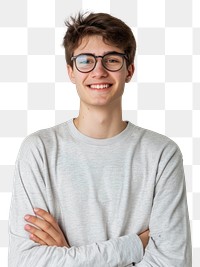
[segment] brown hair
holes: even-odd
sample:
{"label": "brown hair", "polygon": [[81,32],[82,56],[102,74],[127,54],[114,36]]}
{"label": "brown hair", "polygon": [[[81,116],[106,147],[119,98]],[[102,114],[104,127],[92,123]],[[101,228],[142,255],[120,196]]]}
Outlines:
{"label": "brown hair", "polygon": [[99,35],[103,37],[104,42],[108,41],[108,43],[120,48],[123,49],[128,58],[127,61],[127,67],[134,62],[135,53],[136,49],[136,42],[133,34],[130,28],[121,20],[106,13],[89,13],[89,15],[86,13],[79,13],[74,17],[71,16],[69,20],[65,21],[65,24],[68,28],[64,37],[63,41],[63,45],[65,49],[65,54],[66,62],[73,67],[73,63],[70,58],[72,57],[75,49],[79,46],[81,42],[83,37],[93,35]]}

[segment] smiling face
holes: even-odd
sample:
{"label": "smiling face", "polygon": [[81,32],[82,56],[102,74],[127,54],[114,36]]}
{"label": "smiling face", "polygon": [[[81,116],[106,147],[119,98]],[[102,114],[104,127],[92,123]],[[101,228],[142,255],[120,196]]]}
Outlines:
{"label": "smiling face", "polygon": [[[125,82],[129,82],[133,74],[134,70],[133,64],[127,68],[125,59],[122,68],[118,71],[114,72],[106,70],[103,66],[101,62],[101,58],[97,58],[97,63],[95,67],[92,71],[87,73],[83,73],[77,70],[74,63],[73,69],[68,64],[68,72],[70,79],[76,86],[79,97],[82,105],[103,106],[107,106],[112,104],[121,105],[121,98],[123,94],[124,90]],[[74,51],[74,56],[85,53],[89,53],[98,56],[102,56],[112,51],[120,53],[124,53],[124,51],[117,47],[108,44],[103,41],[102,36],[95,35],[93,36],[87,36],[83,38],[81,43],[79,47]]]}

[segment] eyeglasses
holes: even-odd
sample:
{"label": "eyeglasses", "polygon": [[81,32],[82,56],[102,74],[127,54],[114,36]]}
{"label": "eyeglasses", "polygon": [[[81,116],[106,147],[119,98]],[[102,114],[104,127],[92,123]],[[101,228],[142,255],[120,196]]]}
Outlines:
{"label": "eyeglasses", "polygon": [[101,58],[102,59],[101,62],[104,68],[108,70],[113,72],[118,71],[123,67],[124,62],[124,58],[127,59],[128,59],[126,54],[115,52],[110,52],[112,53],[108,53],[103,56],[96,56],[92,54],[88,53],[84,54],[80,54],[71,58],[72,62],[73,60],[75,61],[75,65],[78,71],[85,73],[91,72],[95,67],[97,63],[97,58]]}

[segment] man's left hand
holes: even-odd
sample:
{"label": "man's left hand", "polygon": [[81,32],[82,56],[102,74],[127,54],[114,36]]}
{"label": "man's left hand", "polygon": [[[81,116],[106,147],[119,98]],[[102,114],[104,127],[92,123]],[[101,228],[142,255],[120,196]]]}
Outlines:
{"label": "man's left hand", "polygon": [[65,237],[58,224],[52,215],[46,211],[42,209],[34,209],[36,216],[28,215],[27,215],[23,218],[29,223],[33,224],[34,226],[27,224],[25,225],[24,229],[28,232],[30,233],[30,239],[37,243],[41,244],[39,245],[57,246],[61,247],[65,246],[69,248],[70,246]]}

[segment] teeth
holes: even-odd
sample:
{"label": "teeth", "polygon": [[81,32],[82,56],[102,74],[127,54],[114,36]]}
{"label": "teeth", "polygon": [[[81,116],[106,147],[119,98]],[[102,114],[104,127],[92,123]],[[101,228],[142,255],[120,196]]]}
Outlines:
{"label": "teeth", "polygon": [[111,85],[107,84],[103,84],[99,85],[90,85],[91,88],[96,89],[102,89],[107,88]]}

